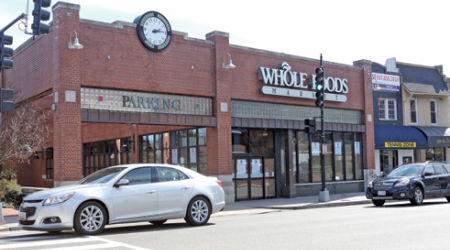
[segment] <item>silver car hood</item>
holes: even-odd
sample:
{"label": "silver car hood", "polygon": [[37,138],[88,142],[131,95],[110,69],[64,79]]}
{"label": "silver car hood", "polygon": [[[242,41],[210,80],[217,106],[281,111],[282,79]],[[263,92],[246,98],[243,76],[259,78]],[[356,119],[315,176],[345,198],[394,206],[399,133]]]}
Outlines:
{"label": "silver car hood", "polygon": [[75,192],[83,190],[88,188],[99,187],[100,187],[105,184],[85,184],[83,185],[72,185],[59,187],[55,188],[51,188],[46,190],[37,192],[27,195],[24,199],[25,201],[28,200],[44,199],[49,197],[50,196],[60,195],[63,194],[71,192]]}

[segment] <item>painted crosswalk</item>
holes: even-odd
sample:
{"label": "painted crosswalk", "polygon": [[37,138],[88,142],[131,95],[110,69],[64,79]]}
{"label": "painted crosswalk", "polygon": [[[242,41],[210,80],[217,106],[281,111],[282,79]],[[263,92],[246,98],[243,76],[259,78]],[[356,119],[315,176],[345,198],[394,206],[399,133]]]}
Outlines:
{"label": "painted crosswalk", "polygon": [[0,250],[14,249],[15,250],[29,249],[50,250],[78,250],[101,249],[106,249],[117,250],[121,249],[128,250],[151,250],[147,248],[143,248],[124,243],[114,241],[102,238],[98,236],[82,236],[72,233],[66,233],[55,235],[40,232],[18,231],[8,231],[4,232],[0,232]]}

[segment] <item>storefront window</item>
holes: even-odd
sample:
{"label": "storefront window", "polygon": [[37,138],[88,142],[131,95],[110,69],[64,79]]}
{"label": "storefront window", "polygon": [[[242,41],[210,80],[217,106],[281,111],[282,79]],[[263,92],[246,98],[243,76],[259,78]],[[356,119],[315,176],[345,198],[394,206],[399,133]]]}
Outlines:
{"label": "storefront window", "polygon": [[232,132],[232,152],[235,153],[247,153],[248,139],[248,130],[246,129],[233,129]]}
{"label": "storefront window", "polygon": [[338,132],[336,132],[335,134],[334,132],[335,141],[334,145],[335,157],[335,179],[336,181],[340,181],[344,180],[343,161],[344,157],[343,154],[343,134]]}
{"label": "storefront window", "polygon": [[[131,163],[132,146],[132,142],[131,138],[124,138],[122,139],[118,139],[105,141],[101,141],[83,144],[83,175],[86,176],[101,169],[111,166]],[[142,141],[148,145],[148,138]]]}
{"label": "storefront window", "polygon": [[426,152],[426,161],[431,161],[429,160],[436,161],[445,161],[445,152],[444,148],[428,148]]}
{"label": "storefront window", "polygon": [[201,145],[206,145],[206,128],[202,128],[198,129],[198,144]]}
{"label": "storefront window", "polygon": [[354,142],[355,150],[355,179],[364,179],[363,173],[362,156],[362,152],[361,134],[356,133],[355,136],[355,144]]}
{"label": "storefront window", "polygon": [[189,146],[196,146],[197,144],[197,136],[196,129],[191,129],[188,134],[189,138]]}
{"label": "storefront window", "polygon": [[[320,152],[321,151],[315,152],[313,149],[312,152],[312,181],[315,182],[321,182],[321,161]],[[319,135],[318,135],[313,135],[311,136],[312,140],[312,144],[317,145],[317,148],[318,146],[320,151],[320,137]]]}
{"label": "storefront window", "polygon": [[326,134],[325,132],[325,144],[327,148],[327,152],[325,155],[325,177],[326,181],[330,181],[333,180],[333,171],[332,167],[333,163],[332,164],[333,153],[333,149],[332,144],[333,146],[332,134],[331,132],[327,132]]}
{"label": "storefront window", "polygon": [[250,153],[274,153],[274,151],[273,130],[250,130],[249,133],[250,140],[249,145]]}
{"label": "storefront window", "polygon": [[352,133],[344,133],[345,162],[345,170],[346,180],[352,180],[354,179],[353,168],[353,138]]}
{"label": "storefront window", "polygon": [[305,183],[310,182],[310,177],[309,179],[310,174],[309,167],[309,143],[308,134],[303,131],[299,131],[297,134],[297,138],[298,142],[297,144],[298,152],[298,159],[299,183]]}

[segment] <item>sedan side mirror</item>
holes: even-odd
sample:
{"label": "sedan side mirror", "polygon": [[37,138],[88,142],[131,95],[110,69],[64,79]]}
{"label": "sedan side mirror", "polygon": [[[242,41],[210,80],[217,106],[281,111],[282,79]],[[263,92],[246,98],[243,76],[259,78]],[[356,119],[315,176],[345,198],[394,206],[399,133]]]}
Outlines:
{"label": "sedan side mirror", "polygon": [[432,176],[433,174],[434,173],[427,172],[425,174],[424,172],[424,177],[427,176]]}
{"label": "sedan side mirror", "polygon": [[129,180],[127,179],[122,179],[118,181],[114,186],[115,187],[119,187],[125,185],[129,185]]}

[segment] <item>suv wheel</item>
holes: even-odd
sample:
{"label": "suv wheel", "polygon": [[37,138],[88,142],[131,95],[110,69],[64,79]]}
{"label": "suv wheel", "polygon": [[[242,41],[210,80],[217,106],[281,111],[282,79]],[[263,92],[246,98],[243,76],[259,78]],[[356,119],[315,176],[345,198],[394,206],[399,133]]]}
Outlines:
{"label": "suv wheel", "polygon": [[414,198],[410,199],[411,204],[415,205],[419,205],[422,204],[423,200],[423,193],[422,188],[421,188],[418,186],[417,185],[414,189],[413,197]]}
{"label": "suv wheel", "polygon": [[372,202],[374,205],[380,207],[378,206],[383,206],[385,204],[385,200],[372,200]]}

